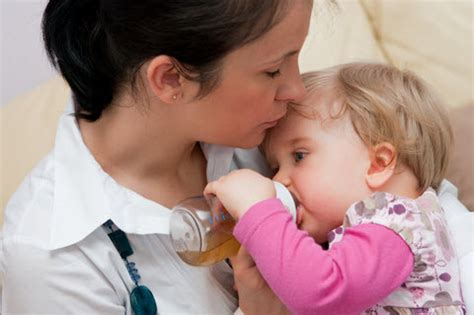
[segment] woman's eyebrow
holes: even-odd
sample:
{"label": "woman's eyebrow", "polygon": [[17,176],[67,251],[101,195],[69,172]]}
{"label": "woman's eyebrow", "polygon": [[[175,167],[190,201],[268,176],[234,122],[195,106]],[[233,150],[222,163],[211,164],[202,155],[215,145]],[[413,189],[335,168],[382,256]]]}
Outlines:
{"label": "woman's eyebrow", "polygon": [[291,51],[278,58],[271,61],[265,62],[263,63],[266,65],[274,64],[279,62],[287,58],[299,53],[300,50],[295,50]]}

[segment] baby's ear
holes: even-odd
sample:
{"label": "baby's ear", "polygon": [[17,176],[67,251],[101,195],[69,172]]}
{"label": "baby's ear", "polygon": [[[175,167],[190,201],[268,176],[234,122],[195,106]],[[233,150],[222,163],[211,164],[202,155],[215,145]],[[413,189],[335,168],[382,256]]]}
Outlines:
{"label": "baby's ear", "polygon": [[397,162],[397,153],[395,147],[391,144],[387,142],[382,143],[378,144],[371,149],[370,156],[370,166],[367,171],[366,178],[366,183],[371,189],[375,191],[380,189],[394,174]]}

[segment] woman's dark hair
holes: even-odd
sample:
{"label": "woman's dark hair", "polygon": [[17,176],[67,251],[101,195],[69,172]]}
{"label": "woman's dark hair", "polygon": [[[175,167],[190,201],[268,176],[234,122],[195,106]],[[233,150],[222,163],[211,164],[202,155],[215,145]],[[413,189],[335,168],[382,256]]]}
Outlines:
{"label": "woman's dark hair", "polygon": [[44,12],[42,24],[44,42],[48,56],[53,65],[60,71],[72,90],[76,108],[76,116],[91,121],[97,120],[105,108],[109,105],[120,86],[130,83],[134,86],[139,69],[147,61],[158,55],[167,55],[173,58],[177,70],[186,78],[200,83],[200,96],[207,94],[215,87],[219,80],[220,61],[230,52],[258,38],[272,28],[281,18],[287,1],[282,0],[112,0],[50,0]]}

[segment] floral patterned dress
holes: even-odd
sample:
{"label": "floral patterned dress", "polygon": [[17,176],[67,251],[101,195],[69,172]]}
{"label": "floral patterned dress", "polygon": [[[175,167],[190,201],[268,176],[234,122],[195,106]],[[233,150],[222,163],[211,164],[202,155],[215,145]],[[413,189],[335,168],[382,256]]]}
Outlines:
{"label": "floral patterned dress", "polygon": [[367,310],[362,314],[388,314],[392,315],[417,314],[465,314],[465,310],[461,295],[458,262],[450,238],[443,210],[440,206],[435,191],[430,188],[415,200],[397,196],[388,193],[378,192],[366,199],[352,205],[347,212],[342,226],[329,233],[330,246],[342,239],[344,234],[344,228],[358,225],[371,223],[383,225],[397,233],[409,246],[414,256],[414,267],[412,273],[401,286],[376,305]]}

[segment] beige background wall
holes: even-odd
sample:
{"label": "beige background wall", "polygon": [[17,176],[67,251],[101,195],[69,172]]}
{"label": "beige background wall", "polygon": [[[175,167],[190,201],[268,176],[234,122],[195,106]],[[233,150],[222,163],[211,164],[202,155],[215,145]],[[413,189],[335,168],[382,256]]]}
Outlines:
{"label": "beige background wall", "polygon": [[40,29],[41,17],[44,8],[47,2],[46,0],[0,0],[0,106],[5,104],[10,101],[16,96],[29,90],[48,79],[52,78],[55,74],[52,68],[47,61],[42,45]]}

